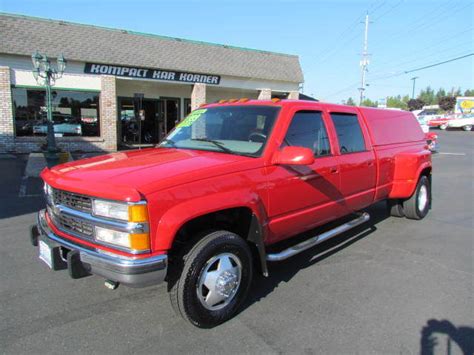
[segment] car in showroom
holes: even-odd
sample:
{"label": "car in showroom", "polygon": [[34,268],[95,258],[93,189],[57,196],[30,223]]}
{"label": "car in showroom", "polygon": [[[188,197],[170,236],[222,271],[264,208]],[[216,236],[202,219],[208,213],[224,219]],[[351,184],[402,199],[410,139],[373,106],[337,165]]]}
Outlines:
{"label": "car in showroom", "polygon": [[[82,136],[82,128],[81,124],[77,119],[70,115],[54,112],[53,115],[53,122],[54,134],[57,136]],[[34,125],[32,129],[34,135],[46,135],[48,125],[46,115],[44,115],[41,123]]]}

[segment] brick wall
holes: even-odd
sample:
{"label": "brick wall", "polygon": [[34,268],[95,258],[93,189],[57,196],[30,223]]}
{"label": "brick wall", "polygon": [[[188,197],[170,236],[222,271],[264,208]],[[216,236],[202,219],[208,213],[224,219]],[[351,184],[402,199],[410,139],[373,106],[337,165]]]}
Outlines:
{"label": "brick wall", "polygon": [[13,117],[12,96],[11,92],[10,67],[0,67],[0,153],[6,153],[4,152],[14,151],[14,130]]}
{"label": "brick wall", "polygon": [[195,110],[196,109],[201,105],[205,103],[206,103],[206,86],[207,85],[198,83],[199,84],[194,84],[193,87],[191,95],[191,110]]}
{"label": "brick wall", "polygon": [[113,151],[117,150],[117,101],[116,78],[113,76],[101,76],[100,116],[101,122],[101,135],[104,140],[104,144],[103,149],[107,151]]}

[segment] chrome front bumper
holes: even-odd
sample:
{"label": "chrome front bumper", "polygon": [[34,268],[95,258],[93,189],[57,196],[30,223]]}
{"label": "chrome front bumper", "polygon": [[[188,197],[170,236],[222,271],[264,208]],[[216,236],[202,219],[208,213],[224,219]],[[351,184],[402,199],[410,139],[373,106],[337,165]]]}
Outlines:
{"label": "chrome front bumper", "polygon": [[[68,269],[71,276],[86,274],[95,274],[110,280],[118,282],[133,287],[141,287],[153,285],[163,282],[166,276],[167,268],[167,255],[160,255],[142,258],[131,258],[102,253],[95,249],[85,247],[64,239],[53,232],[46,221],[45,210],[41,210],[37,216],[37,225],[33,226],[31,238],[33,245],[38,245],[37,239],[42,240],[53,248],[59,248],[64,267]],[[36,231],[33,230],[36,226]]]}

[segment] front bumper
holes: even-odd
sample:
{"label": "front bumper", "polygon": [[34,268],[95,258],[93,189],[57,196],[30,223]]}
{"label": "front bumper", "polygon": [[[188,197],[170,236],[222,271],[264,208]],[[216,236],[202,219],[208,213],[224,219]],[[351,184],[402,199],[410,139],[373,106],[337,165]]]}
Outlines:
{"label": "front bumper", "polygon": [[37,216],[37,224],[32,227],[31,234],[31,239],[34,246],[38,246],[38,240],[41,240],[51,248],[55,265],[54,269],[68,269],[69,273],[73,278],[77,278],[91,274],[99,275],[107,279],[133,287],[143,287],[157,284],[163,282],[166,276],[167,268],[167,255],[160,255],[142,258],[131,258],[102,253],[94,249],[90,249],[67,240],[54,233],[48,225],[45,215],[45,210],[41,210]]}

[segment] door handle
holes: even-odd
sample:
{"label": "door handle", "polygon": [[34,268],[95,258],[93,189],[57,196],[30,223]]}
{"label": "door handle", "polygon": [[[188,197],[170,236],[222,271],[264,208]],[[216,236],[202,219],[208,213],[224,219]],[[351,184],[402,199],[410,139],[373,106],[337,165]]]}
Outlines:
{"label": "door handle", "polygon": [[370,161],[366,164],[370,167],[374,165],[374,162],[372,161]]}
{"label": "door handle", "polygon": [[336,167],[331,167],[330,169],[330,173],[333,174],[339,173],[338,172],[338,168]]}

